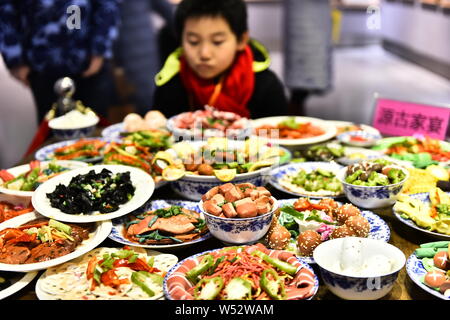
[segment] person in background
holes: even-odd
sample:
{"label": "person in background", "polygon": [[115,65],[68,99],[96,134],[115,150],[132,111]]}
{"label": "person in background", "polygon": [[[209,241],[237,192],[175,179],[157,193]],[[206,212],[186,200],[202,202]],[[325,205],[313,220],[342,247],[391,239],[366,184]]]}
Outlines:
{"label": "person in background", "polygon": [[156,12],[164,21],[164,25],[173,26],[173,14],[174,8],[172,4],[166,0],[128,0],[120,3],[120,8],[121,24],[119,30],[119,36],[114,47],[114,60],[117,65],[124,67],[125,78],[132,86],[133,91],[131,99],[137,113],[142,116],[151,108],[155,86],[152,80],[162,65],[157,37],[154,24],[150,15],[152,12]]}
{"label": "person in background", "polygon": [[323,94],[332,88],[332,29],[331,8],[329,0],[283,0],[284,27],[284,49],[285,55],[284,62],[285,84],[290,91],[289,114],[298,115],[305,115],[305,103],[308,97],[314,94]]}
{"label": "person in background", "polygon": [[83,104],[91,108],[101,116],[106,117],[113,84],[109,60],[112,56],[112,48],[113,42],[117,35],[119,16],[118,0],[45,0],[25,1],[4,0],[0,1],[0,30],[3,40],[1,51],[4,61],[12,76],[25,85],[31,88],[38,111],[38,121],[42,121],[57,98],[54,87],[55,82],[60,78],[67,76],[74,80],[76,87],[74,99],[81,100]]}
{"label": "person in background", "polygon": [[245,117],[254,118],[285,114],[287,110],[287,101],[282,84],[275,74],[269,69],[270,57],[264,46],[255,40],[251,40],[247,24],[247,8],[243,0],[224,0],[220,1],[202,0],[184,0],[178,5],[175,15],[175,28],[182,46],[169,56],[162,69],[155,78],[157,87],[153,107],[161,111],[168,117],[182,112],[203,109],[206,104],[219,110],[233,112]]}

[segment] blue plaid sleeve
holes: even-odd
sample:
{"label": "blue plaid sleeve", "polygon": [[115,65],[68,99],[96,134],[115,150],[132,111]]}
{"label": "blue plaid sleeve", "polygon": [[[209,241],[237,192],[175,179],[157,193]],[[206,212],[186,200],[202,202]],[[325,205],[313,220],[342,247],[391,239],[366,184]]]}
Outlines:
{"label": "blue plaid sleeve", "polygon": [[10,69],[24,63],[22,54],[21,33],[19,30],[20,26],[20,21],[16,7],[14,5],[12,0],[2,0],[0,3],[0,30],[1,34],[0,41],[0,48],[2,56],[6,65]]}
{"label": "blue plaid sleeve", "polygon": [[120,18],[119,5],[120,0],[92,0],[93,8],[93,25],[92,30],[91,51],[93,55],[100,56],[107,58],[112,58],[112,51],[113,41],[118,37],[118,27]]}

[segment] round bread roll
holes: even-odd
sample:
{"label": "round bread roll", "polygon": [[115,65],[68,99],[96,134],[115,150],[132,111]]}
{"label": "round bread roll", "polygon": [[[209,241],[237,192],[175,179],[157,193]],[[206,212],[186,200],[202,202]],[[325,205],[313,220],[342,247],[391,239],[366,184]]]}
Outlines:
{"label": "round bread roll", "polygon": [[130,113],[125,117],[123,121],[124,123],[124,127],[125,131],[129,132],[133,132],[138,131],[142,129],[144,125],[144,120],[139,114],[135,113]]}
{"label": "round bread roll", "polygon": [[347,219],[352,216],[360,215],[360,211],[358,208],[351,204],[343,204],[336,212],[336,218],[337,222],[341,225],[344,224]]}
{"label": "round bread roll", "polygon": [[273,228],[268,236],[267,241],[268,245],[271,249],[280,250],[285,249],[287,246],[290,240],[291,236],[290,232],[283,226],[277,223]]}
{"label": "round bread roll", "polygon": [[147,130],[154,130],[166,127],[167,119],[160,111],[156,110],[152,110],[148,112],[147,112],[145,116],[144,117],[145,125]]}
{"label": "round bread roll", "polygon": [[355,234],[358,237],[368,237],[370,230],[370,225],[367,219],[361,215],[355,215],[357,216],[352,216],[348,218],[345,222],[345,225],[351,229]]}
{"label": "round bread roll", "polygon": [[322,242],[321,237],[319,233],[313,230],[307,230],[300,234],[297,239],[297,243],[300,254],[304,256],[312,256],[314,249]]}
{"label": "round bread roll", "polygon": [[345,225],[341,225],[343,226],[336,227],[330,235],[330,239],[334,239],[348,237],[355,236],[355,235],[354,231],[347,226]]}

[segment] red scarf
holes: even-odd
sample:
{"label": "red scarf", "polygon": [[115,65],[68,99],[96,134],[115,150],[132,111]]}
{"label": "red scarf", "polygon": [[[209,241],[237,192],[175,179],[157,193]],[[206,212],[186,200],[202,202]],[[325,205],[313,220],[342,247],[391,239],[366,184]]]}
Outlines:
{"label": "red scarf", "polygon": [[247,105],[253,93],[255,79],[253,69],[253,54],[248,44],[245,49],[237,54],[233,65],[227,70],[218,83],[211,79],[203,79],[197,76],[193,70],[188,65],[183,55],[180,60],[181,64],[180,75],[182,82],[188,93],[192,107],[202,110],[205,105],[209,105],[219,110],[233,112],[244,117],[250,118],[250,112]]}

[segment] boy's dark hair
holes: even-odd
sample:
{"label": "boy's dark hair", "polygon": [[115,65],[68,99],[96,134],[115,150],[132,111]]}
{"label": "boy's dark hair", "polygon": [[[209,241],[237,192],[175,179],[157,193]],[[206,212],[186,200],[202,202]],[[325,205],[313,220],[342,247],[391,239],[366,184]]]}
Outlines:
{"label": "boy's dark hair", "polygon": [[231,30],[236,36],[238,40],[241,40],[242,35],[248,30],[247,19],[247,8],[245,2],[242,0],[182,0],[177,7],[175,14],[175,30],[180,41],[181,39],[185,22],[188,18],[211,17],[221,17],[225,19],[229,25]]}

